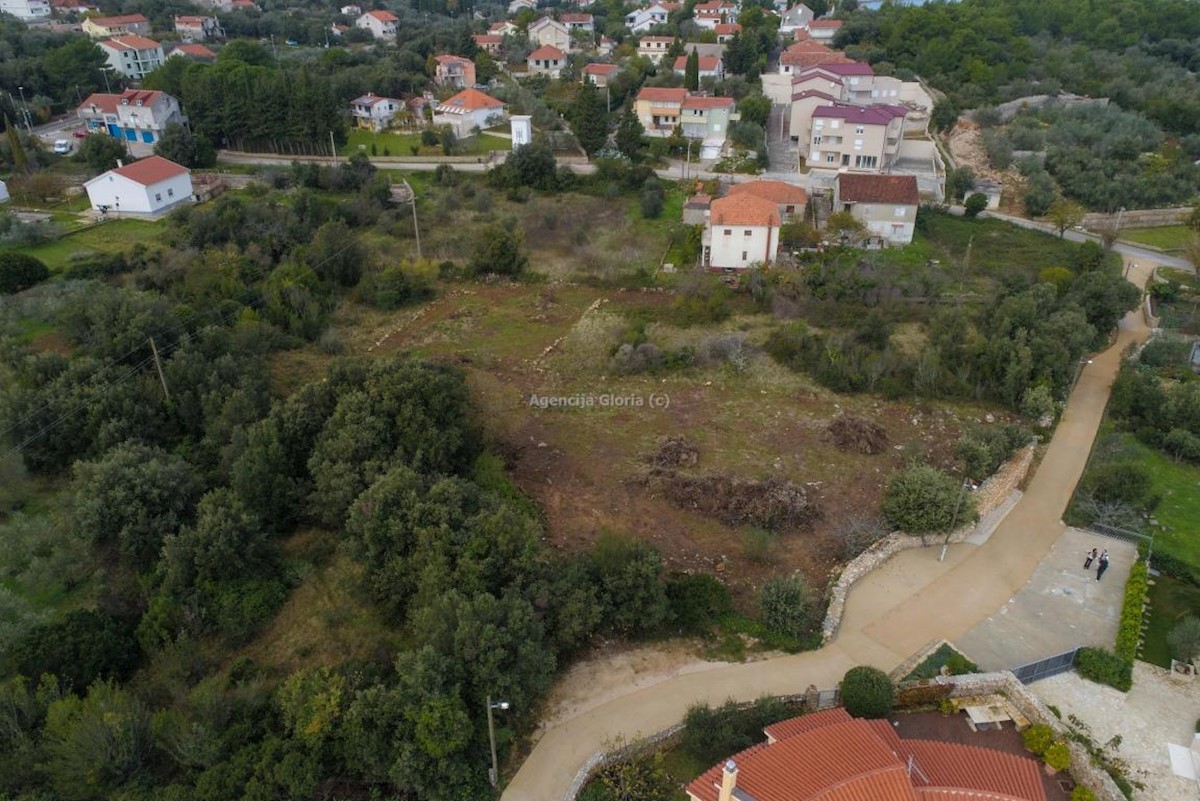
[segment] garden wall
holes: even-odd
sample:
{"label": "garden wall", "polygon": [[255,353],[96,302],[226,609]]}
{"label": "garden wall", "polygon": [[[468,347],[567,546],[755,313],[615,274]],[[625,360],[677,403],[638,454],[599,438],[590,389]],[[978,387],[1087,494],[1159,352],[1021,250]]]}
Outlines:
{"label": "garden wall", "polygon": [[1082,224],[1086,228],[1096,230],[1115,228],[1119,219],[1122,228],[1140,228],[1170,226],[1182,223],[1194,210],[1190,207],[1137,210],[1128,210],[1120,214],[1086,213]]}
{"label": "garden wall", "polygon": [[[822,642],[827,643],[836,635],[850,588],[861,578],[882,565],[900,551],[926,546],[921,538],[898,532],[894,532],[875,543],[843,568],[830,588],[827,612],[822,628]],[[964,526],[950,534],[949,543],[962,543],[982,525],[998,525],[999,521],[988,518],[989,513],[1003,505],[1022,482],[1032,462],[1037,443],[1024,447],[999,469],[996,474],[985,481],[975,493],[981,523]],[[939,545],[943,538],[937,535],[936,540]]]}

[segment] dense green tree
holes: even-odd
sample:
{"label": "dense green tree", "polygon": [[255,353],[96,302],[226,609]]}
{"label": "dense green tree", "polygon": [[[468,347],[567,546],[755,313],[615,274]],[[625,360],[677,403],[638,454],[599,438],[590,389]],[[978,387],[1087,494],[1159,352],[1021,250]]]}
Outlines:
{"label": "dense green tree", "polygon": [[45,280],[50,277],[50,272],[46,265],[38,259],[23,253],[11,251],[0,252],[0,295],[12,294],[29,288]]}
{"label": "dense green tree", "polygon": [[946,195],[949,200],[957,202],[965,198],[966,194],[971,191],[975,183],[974,171],[969,167],[958,167],[948,171],[946,175]]}
{"label": "dense green tree", "polygon": [[947,532],[974,519],[975,513],[974,500],[955,478],[934,467],[923,465],[913,465],[895,474],[890,481],[883,499],[882,512],[889,525],[912,535],[922,535]]}
{"label": "dense green tree", "polygon": [[10,157],[12,161],[14,171],[19,174],[27,171],[29,167],[28,158],[18,130],[13,124],[10,118],[6,116],[4,120],[6,137]]}
{"label": "dense green tree", "polygon": [[1081,308],[1098,336],[1107,336],[1125,313],[1137,307],[1142,295],[1137,287],[1117,273],[1103,270],[1083,273],[1074,280],[1067,297]]}
{"label": "dense green tree", "polygon": [[609,122],[604,100],[595,84],[585,80],[569,109],[568,116],[572,131],[586,153],[593,154],[605,145],[608,135]]}
{"label": "dense green tree", "polygon": [[684,87],[690,91],[698,91],[699,87],[699,59],[698,50],[692,49],[686,57],[684,79]]}
{"label": "dense green tree", "polygon": [[982,193],[976,192],[966,197],[964,204],[965,214],[968,218],[974,218],[987,208],[988,202],[987,196]]}
{"label": "dense green tree", "polygon": [[166,536],[163,548],[164,582],[169,591],[182,595],[194,588],[209,586],[227,580],[268,572],[263,569],[269,558],[265,536],[260,521],[248,510],[230,489],[221,488],[205,494],[197,504],[195,525],[183,528],[177,533]]}
{"label": "dense green tree", "polygon": [[201,481],[192,467],[183,459],[135,442],[127,442],[108,452],[98,461],[77,463],[74,470],[75,529],[85,540],[101,545],[116,545],[125,563],[137,570],[146,570],[157,560],[164,538],[189,520],[201,488]]}
{"label": "dense green tree", "polygon": [[627,109],[622,115],[615,136],[616,145],[621,154],[632,160],[636,160],[640,154],[644,129],[636,114],[632,109]]}
{"label": "dense green tree", "polygon": [[528,265],[528,257],[525,252],[523,231],[519,225],[511,224],[492,223],[480,232],[472,251],[467,268],[475,275],[493,274],[512,277],[520,276]]}
{"label": "dense green tree", "polygon": [[98,679],[123,681],[131,674],[139,659],[139,649],[128,624],[98,610],[77,610],[68,613],[61,622],[43,624],[32,629],[14,646],[11,653],[6,655],[18,673],[28,676],[56,675],[66,687],[81,691]]}
{"label": "dense green tree", "polygon": [[862,666],[849,669],[844,676],[840,686],[841,699],[843,706],[850,715],[861,718],[884,718],[890,713],[894,704],[895,688],[891,680],[885,672],[873,667]]}
{"label": "dense green tree", "polygon": [[353,287],[358,283],[367,265],[369,252],[343,221],[332,221],[326,223],[317,229],[305,254],[305,261],[311,269],[324,279],[334,282],[344,287]]}
{"label": "dense green tree", "polygon": [[176,163],[192,168],[210,167],[216,164],[216,152],[211,143],[205,137],[196,135],[182,125],[172,123],[166,127],[154,148],[156,154]]}
{"label": "dense green tree", "polygon": [[106,78],[113,83],[118,83],[121,77],[109,69],[106,54],[91,38],[73,38],[62,46],[46,52],[41,62],[48,86],[70,91],[76,88],[85,95],[106,85]]}
{"label": "dense green tree", "polygon": [[601,535],[592,551],[593,571],[604,608],[604,625],[623,634],[638,634],[656,631],[666,620],[669,608],[663,584],[660,579],[662,568],[661,554],[649,543],[620,535],[606,533]]}
{"label": "dense green tree", "polygon": [[1046,217],[1054,226],[1060,238],[1063,238],[1067,229],[1072,228],[1082,223],[1086,210],[1078,204],[1061,198],[1051,203],[1046,213]]}
{"label": "dense green tree", "polygon": [[953,129],[957,121],[959,113],[957,108],[951,100],[943,99],[935,103],[930,121],[936,131],[944,133],[948,132]]}
{"label": "dense green tree", "polygon": [[738,104],[738,108],[742,121],[756,124],[763,128],[767,125],[771,109],[771,99],[761,94],[751,94],[743,98]]}
{"label": "dense green tree", "polygon": [[[754,38],[748,35],[737,34],[727,43],[723,58],[727,70],[734,75],[748,75],[755,69],[759,54]],[[698,60],[697,62],[697,77],[698,75]]]}
{"label": "dense green tree", "polygon": [[130,158],[121,139],[98,133],[93,133],[84,138],[75,152],[73,159],[86,165],[96,172],[102,172],[115,168],[118,160]]}
{"label": "dense green tree", "polygon": [[793,637],[803,636],[810,630],[814,621],[814,606],[809,589],[799,575],[788,577],[772,577],[763,586],[760,593],[760,606],[763,622],[770,628]]}

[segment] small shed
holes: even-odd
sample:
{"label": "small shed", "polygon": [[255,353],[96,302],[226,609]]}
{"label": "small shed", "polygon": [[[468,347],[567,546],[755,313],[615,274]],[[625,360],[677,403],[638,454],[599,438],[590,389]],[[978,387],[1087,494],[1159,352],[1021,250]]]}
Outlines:
{"label": "small shed", "polygon": [[987,204],[986,209],[993,210],[999,208],[1002,194],[1002,184],[998,181],[987,179],[976,179],[973,188],[968,194],[981,193],[987,197]]}

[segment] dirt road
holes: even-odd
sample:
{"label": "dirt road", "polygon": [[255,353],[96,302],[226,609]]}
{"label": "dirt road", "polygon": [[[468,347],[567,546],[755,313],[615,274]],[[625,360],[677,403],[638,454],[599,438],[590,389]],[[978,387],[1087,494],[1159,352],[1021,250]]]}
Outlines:
{"label": "dirt road", "polygon": [[[1065,528],[1060,520],[1085,465],[1125,347],[1149,335],[1139,308],[1123,319],[1116,343],[1086,365],[1070,397],[1068,407],[1024,496],[983,546],[952,545],[944,562],[938,562],[938,547],[904,551],[857,584],[850,594],[839,633],[829,645],[817,651],[690,672],[685,670],[648,686],[635,686],[598,704],[574,699],[576,709],[556,709],[551,724],[502,795],[503,801],[557,801],[565,796],[581,766],[616,737],[632,738],[657,732],[680,721],[691,704],[797,693],[812,685],[822,689],[833,687],[849,667],[867,663],[889,671],[930,640],[960,636],[1011,598],[1025,583]],[[1141,259],[1139,267],[1130,270],[1129,279],[1144,287],[1152,269]],[[603,662],[590,669],[603,672]]]}

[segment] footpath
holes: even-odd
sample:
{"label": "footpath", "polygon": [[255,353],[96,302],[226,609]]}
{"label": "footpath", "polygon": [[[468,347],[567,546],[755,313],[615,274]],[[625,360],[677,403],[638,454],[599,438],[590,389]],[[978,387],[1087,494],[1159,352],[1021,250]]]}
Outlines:
{"label": "footpath", "polygon": [[[1125,348],[1149,335],[1140,307],[1122,320],[1115,343],[1090,361],[1082,371],[1063,416],[1023,497],[983,545],[962,544],[951,546],[944,562],[938,562],[939,546],[904,551],[853,586],[838,633],[828,645],[816,651],[686,673],[593,706],[548,728],[503,793],[503,801],[560,801],[581,769],[592,756],[619,738],[632,739],[661,731],[681,721],[690,705],[700,702],[718,704],[729,698],[748,702],[762,695],[801,694],[810,684],[822,689],[834,687],[848,668],[867,663],[889,672],[930,640],[958,638],[1001,607],[1021,589],[1066,529],[1061,519],[1085,465]],[[1144,288],[1153,266],[1139,254],[1138,267],[1129,269],[1129,280]]]}

